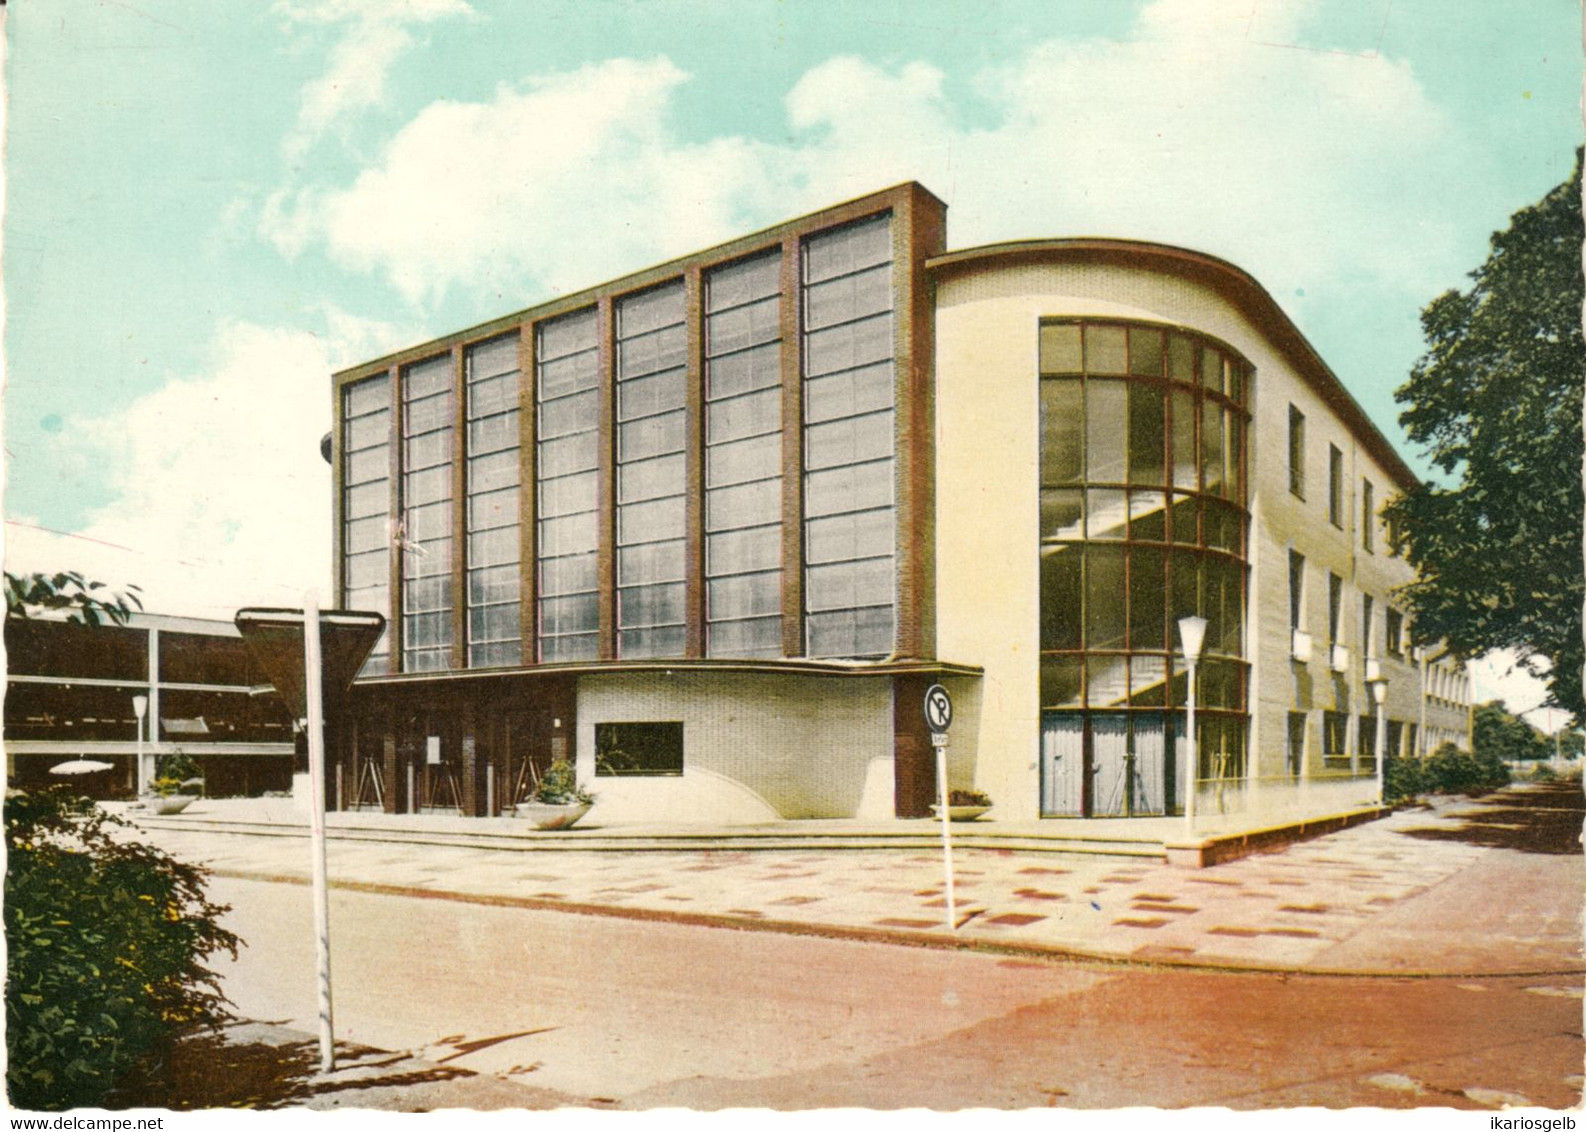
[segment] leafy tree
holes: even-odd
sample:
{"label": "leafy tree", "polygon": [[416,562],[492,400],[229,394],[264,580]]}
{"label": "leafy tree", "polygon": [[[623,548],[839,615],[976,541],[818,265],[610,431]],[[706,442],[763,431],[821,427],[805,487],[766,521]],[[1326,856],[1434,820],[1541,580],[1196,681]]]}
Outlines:
{"label": "leafy tree", "polygon": [[1582,263],[1581,152],[1571,177],[1536,204],[1515,213],[1508,228],[1492,235],[1490,256],[1474,273],[1469,291],[1451,290],[1430,303],[1421,317],[1428,348],[1395,396],[1408,407],[1400,417],[1412,440],[1428,447],[1432,462],[1454,486],[1429,483],[1394,502],[1387,513],[1396,522],[1418,579],[1402,591],[1422,641],[1443,640],[1461,658],[1496,649],[1514,649],[1533,673],[1547,679],[1553,702],[1586,720],[1582,691],[1582,397],[1586,355],[1581,329],[1583,295]]}
{"label": "leafy tree", "polygon": [[203,871],[124,835],[125,822],[61,787],[42,791],[8,793],[4,809],[7,860],[5,886],[7,1089],[14,1106],[50,1111],[79,1106],[101,1106],[116,1082],[146,1063],[179,1034],[195,1026],[217,1026],[228,1017],[217,975],[203,964],[215,952],[236,953],[240,940],[217,922],[227,908],[210,902],[203,891]]}
{"label": "leafy tree", "polygon": [[1497,700],[1479,705],[1473,710],[1473,750],[1480,755],[1490,755],[1504,761],[1546,759],[1553,755],[1553,743],[1528,722],[1510,713]]}
{"label": "leafy tree", "polygon": [[126,594],[113,591],[100,582],[90,581],[78,572],[15,574],[5,571],[4,578],[7,617],[27,619],[43,611],[66,610],[66,620],[96,627],[106,621],[125,626],[134,608],[142,609],[139,586],[128,584]]}

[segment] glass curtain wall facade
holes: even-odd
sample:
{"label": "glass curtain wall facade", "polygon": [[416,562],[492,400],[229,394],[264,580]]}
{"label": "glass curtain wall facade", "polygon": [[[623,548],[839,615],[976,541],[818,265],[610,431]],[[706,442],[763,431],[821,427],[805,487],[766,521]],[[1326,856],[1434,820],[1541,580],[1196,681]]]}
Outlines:
{"label": "glass curtain wall facade", "polygon": [[617,507],[616,512],[618,657],[625,658],[682,656],[686,642],[685,555],[686,538],[687,336],[684,286],[681,281],[618,301],[616,308]]}
{"label": "glass curtain wall facade", "polygon": [[599,345],[597,311],[591,309],[540,324],[537,331],[536,366],[536,466],[539,659],[545,662],[593,660],[599,656],[597,557],[599,521]]}
{"label": "glass curtain wall facade", "polygon": [[[342,392],[342,518],[343,603],[346,608],[377,612],[390,619],[391,575],[391,381],[383,375],[347,386]],[[391,631],[389,625],[362,668],[361,675],[383,675],[391,670],[390,643]]]}
{"label": "glass curtain wall facade", "polygon": [[1041,438],[1039,543],[1041,590],[1042,811],[1047,814],[1121,815],[1170,813],[1183,805],[1182,715],[1187,689],[1175,622],[1195,613],[1209,620],[1198,682],[1199,779],[1237,779],[1245,775],[1246,666],[1242,659],[1245,573],[1248,366],[1211,340],[1160,326],[1081,321],[1043,322],[1039,340]]}
{"label": "glass curtain wall facade", "polygon": [[467,543],[468,667],[516,666],[521,660],[519,481],[519,335],[513,334],[471,347],[465,353],[467,444]]}
{"label": "glass curtain wall facade", "polygon": [[448,354],[402,370],[403,434],[402,515],[401,537],[403,569],[402,616],[403,671],[413,672],[445,670],[452,667],[454,593],[452,580],[453,516],[454,400],[452,390],[453,360]]}
{"label": "glass curtain wall facade", "polygon": [[809,237],[804,244],[802,288],[804,407],[805,602],[807,654],[812,657],[872,657],[890,654],[895,637],[896,583],[894,292],[891,218],[882,216]]}
{"label": "glass curtain wall facade", "polygon": [[[393,628],[364,671],[365,676],[655,659],[885,658],[896,651],[906,587],[898,571],[923,569],[899,551],[898,399],[915,395],[897,371],[901,334],[919,349],[929,330],[907,314],[921,246],[939,244],[939,210],[916,192],[888,191],[874,206],[810,218],[585,293],[579,298],[459,334],[393,360],[340,373],[340,600],[386,614]],[[896,212],[908,200],[920,205],[928,218]]]}
{"label": "glass curtain wall facade", "polygon": [[705,547],[707,655],[715,657],[778,657],[782,654],[781,617],[782,491],[781,254],[773,253],[711,271],[705,281]]}

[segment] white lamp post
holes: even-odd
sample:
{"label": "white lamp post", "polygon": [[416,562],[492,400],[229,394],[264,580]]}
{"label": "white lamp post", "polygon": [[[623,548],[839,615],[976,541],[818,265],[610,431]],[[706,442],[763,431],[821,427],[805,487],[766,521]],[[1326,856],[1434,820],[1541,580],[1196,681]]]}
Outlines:
{"label": "white lamp post", "polygon": [[1376,711],[1375,761],[1379,806],[1385,804],[1385,761],[1386,725],[1385,704],[1387,688],[1387,680],[1382,677],[1370,683]]}
{"label": "white lamp post", "polygon": [[144,723],[149,698],[141,694],[133,697],[133,707],[136,719],[136,773],[137,791],[140,797],[145,793],[147,785],[143,751]]}
{"label": "white lamp post", "polygon": [[1198,783],[1198,750],[1196,726],[1196,679],[1198,663],[1203,645],[1207,619],[1192,615],[1178,619],[1178,626],[1182,650],[1188,666],[1187,719],[1187,781],[1185,785],[1185,802],[1186,834],[1193,836],[1195,813],[1195,800]]}

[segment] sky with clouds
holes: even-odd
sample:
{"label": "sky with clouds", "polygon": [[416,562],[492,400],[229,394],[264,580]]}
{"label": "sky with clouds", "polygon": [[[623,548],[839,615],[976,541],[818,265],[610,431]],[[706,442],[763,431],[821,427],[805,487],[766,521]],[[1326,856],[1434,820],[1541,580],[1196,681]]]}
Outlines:
{"label": "sky with clouds", "polygon": [[225,5],[202,0],[13,0],[4,11],[6,60],[5,411],[7,568],[75,568],[145,588],[151,607],[224,616],[241,604],[299,604],[305,587],[329,587],[329,473],[317,445],[330,423],[330,371],[892,183],[917,179],[949,203],[949,245],[1080,234],[1143,238],[1196,248],[1238,263],[1268,288],[1392,440],[1403,443],[1392,393],[1421,349],[1418,310],[1484,259],[1489,234],[1568,175],[1581,130],[1580,15],[1575,0],[1064,0],[736,0],[301,0]]}

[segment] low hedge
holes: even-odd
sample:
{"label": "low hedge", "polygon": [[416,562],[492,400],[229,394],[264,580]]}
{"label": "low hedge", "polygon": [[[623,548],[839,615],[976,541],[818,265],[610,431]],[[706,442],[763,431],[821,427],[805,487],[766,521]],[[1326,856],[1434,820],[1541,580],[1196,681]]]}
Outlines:
{"label": "low hedge", "polygon": [[1495,755],[1464,751],[1446,742],[1424,760],[1389,758],[1384,765],[1384,798],[1390,804],[1425,794],[1485,794],[1510,783],[1511,775],[1508,766]]}

